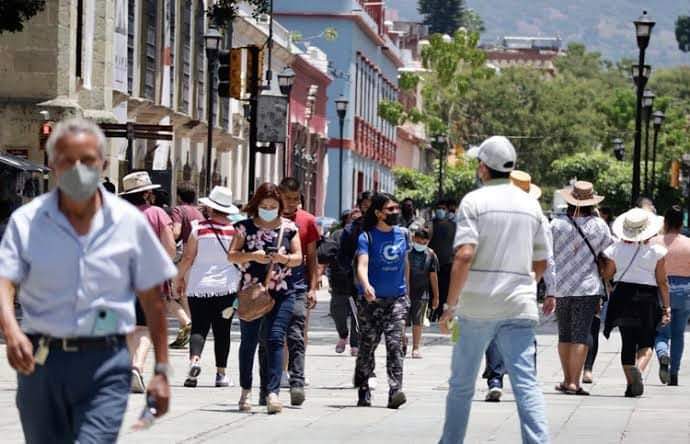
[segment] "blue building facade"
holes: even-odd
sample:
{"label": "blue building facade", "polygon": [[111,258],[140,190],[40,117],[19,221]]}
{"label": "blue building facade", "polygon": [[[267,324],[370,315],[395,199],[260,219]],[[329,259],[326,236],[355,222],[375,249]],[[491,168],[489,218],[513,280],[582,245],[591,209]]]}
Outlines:
{"label": "blue building facade", "polygon": [[[330,63],[330,72],[334,80],[329,89],[329,99],[327,114],[329,120],[328,141],[328,179],[325,212],[327,216],[337,217],[341,203],[343,210],[354,206],[358,193],[368,190],[393,192],[395,185],[391,169],[395,163],[396,140],[396,127],[378,117],[378,104],[384,100],[398,100],[398,70],[402,65],[400,51],[388,36],[384,21],[385,9],[384,2],[366,2],[362,0],[274,0],[275,16],[283,26],[302,35],[306,45],[312,42],[327,53]],[[339,173],[340,149],[339,121],[334,100],[342,94],[348,99],[349,105],[344,124],[342,192],[342,202],[339,202],[340,188]],[[322,37],[327,28],[337,29],[337,38],[331,41]]]}

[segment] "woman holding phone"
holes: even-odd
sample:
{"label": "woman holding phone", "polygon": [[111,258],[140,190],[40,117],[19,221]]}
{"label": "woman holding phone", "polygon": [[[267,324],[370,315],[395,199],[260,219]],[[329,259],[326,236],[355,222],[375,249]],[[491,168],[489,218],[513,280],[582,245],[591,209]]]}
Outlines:
{"label": "woman holding phone", "polygon": [[303,257],[297,227],[294,223],[280,216],[284,210],[280,192],[276,184],[264,183],[256,190],[253,199],[243,208],[249,218],[235,224],[236,232],[228,257],[231,262],[238,265],[242,273],[241,289],[266,280],[267,274],[272,269],[268,289],[275,302],[273,309],[262,318],[249,322],[241,321],[241,340],[239,356],[241,395],[239,402],[239,411],[250,411],[252,407],[250,400],[254,359],[260,335],[267,346],[267,391],[266,406],[269,414],[282,412],[282,404],[278,398],[283,364],[283,346],[285,342],[287,328],[293,314],[296,294],[292,269],[300,265]]}

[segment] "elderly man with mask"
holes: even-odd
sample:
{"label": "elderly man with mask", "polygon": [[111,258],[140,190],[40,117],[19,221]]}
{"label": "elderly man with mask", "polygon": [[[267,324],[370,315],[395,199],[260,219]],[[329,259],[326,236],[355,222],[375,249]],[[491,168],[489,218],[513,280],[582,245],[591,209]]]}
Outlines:
{"label": "elderly man with mask", "polygon": [[[176,269],[156,238],[145,218],[137,209],[98,186],[105,162],[105,137],[96,125],[80,118],[59,123],[47,143],[48,158],[58,187],[17,210],[12,216],[0,247],[0,327],[6,339],[8,361],[18,374],[17,404],[26,443],[60,442],[116,442],[126,408],[130,385],[130,362],[125,336],[134,329],[134,298],[138,297],[148,320],[156,357],[155,374],[148,386],[148,397],[156,402],[157,416],[167,413],[169,400],[167,334],[164,302],[160,294],[159,285],[176,274]],[[21,328],[15,318],[13,303],[16,291],[22,303],[23,317]]]}

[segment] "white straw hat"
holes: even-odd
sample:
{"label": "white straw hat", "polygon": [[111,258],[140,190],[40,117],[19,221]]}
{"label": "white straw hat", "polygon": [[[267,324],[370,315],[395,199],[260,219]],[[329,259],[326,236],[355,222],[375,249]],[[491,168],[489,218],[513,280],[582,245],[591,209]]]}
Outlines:
{"label": "white straw hat", "polygon": [[160,188],[161,186],[157,184],[153,184],[147,171],[140,171],[138,172],[134,172],[127,175],[123,178],[123,191],[119,195],[133,194],[141,192]]}
{"label": "white straw hat", "polygon": [[238,214],[239,210],[233,203],[232,192],[228,187],[215,186],[208,197],[200,198],[199,201],[200,204],[226,214]]}
{"label": "white straw hat", "polygon": [[647,240],[659,234],[664,224],[664,218],[656,215],[646,210],[639,208],[634,208],[619,216],[612,224],[612,230],[615,236],[622,240],[633,242],[639,242]]}

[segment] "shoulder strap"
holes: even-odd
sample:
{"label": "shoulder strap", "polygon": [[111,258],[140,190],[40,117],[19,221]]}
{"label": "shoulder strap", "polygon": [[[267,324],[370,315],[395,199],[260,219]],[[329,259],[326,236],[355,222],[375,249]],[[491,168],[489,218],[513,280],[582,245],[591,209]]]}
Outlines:
{"label": "shoulder strap", "polygon": [[630,262],[626,268],[621,275],[617,282],[621,282],[626,273],[627,273],[633,264],[641,248],[642,244],[638,244],[638,247],[635,252]]}
{"label": "shoulder strap", "polygon": [[210,218],[205,219],[209,224],[218,241],[226,255],[227,257],[229,250],[225,246],[220,237],[217,230]]}
{"label": "shoulder strap", "polygon": [[593,258],[594,261],[597,262],[597,255],[594,249],[582,230],[581,228],[576,222],[570,215],[567,215],[568,218],[572,223],[586,244],[592,254]]}

